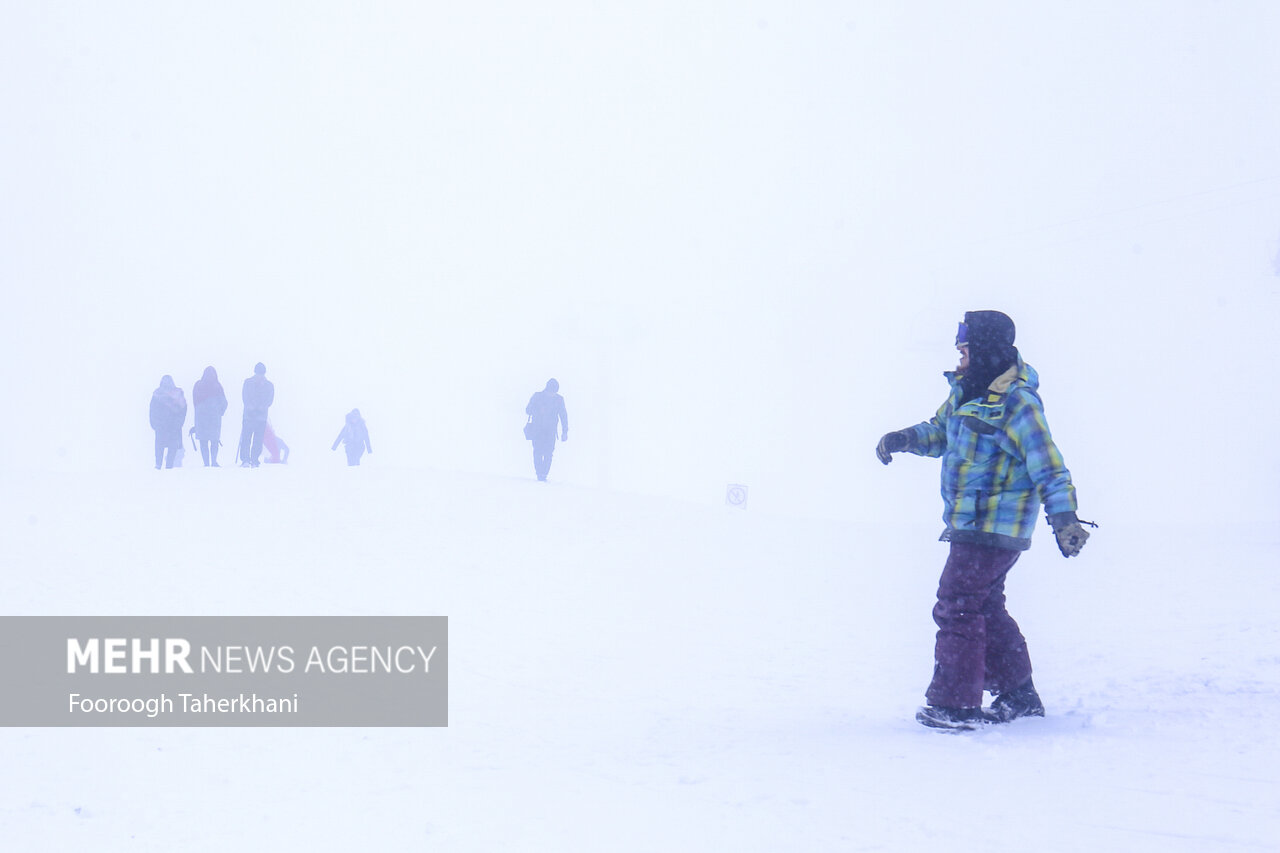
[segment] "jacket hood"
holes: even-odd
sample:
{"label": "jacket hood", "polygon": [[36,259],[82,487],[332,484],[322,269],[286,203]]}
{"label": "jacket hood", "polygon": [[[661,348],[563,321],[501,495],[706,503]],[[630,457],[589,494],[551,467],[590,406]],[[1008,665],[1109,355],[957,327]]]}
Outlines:
{"label": "jacket hood", "polygon": [[210,366],[205,369],[201,379],[196,382],[193,387],[193,401],[197,406],[210,398],[225,397],[225,393],[218,379],[214,368]]}
{"label": "jacket hood", "polygon": [[544,390],[549,391],[554,393],[558,391],[560,386],[556,379],[552,378],[553,379],[549,379]]}
{"label": "jacket hood", "polygon": [[965,312],[964,321],[967,331],[967,342],[972,350],[993,351],[1014,345],[1016,334],[1016,328],[1011,318],[999,311],[984,310]]}
{"label": "jacket hood", "polygon": [[158,399],[175,408],[180,406],[185,408],[186,404],[184,393],[182,389],[176,386],[170,375],[165,375],[153,393],[153,400]]}

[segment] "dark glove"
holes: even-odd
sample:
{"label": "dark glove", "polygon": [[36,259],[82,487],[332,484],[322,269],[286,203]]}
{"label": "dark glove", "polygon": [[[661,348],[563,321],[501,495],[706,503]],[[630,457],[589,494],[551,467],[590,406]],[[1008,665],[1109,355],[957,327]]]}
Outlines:
{"label": "dark glove", "polygon": [[911,443],[911,435],[906,431],[895,431],[883,436],[876,448],[876,455],[883,464],[888,465],[891,461],[891,453],[906,451]]}
{"label": "dark glove", "polygon": [[1054,532],[1058,547],[1064,557],[1070,557],[1078,555],[1087,541],[1090,535],[1081,524],[1077,517],[1075,512],[1068,511],[1047,516],[1050,525]]}
{"label": "dark glove", "polygon": [[567,429],[562,432],[561,439],[562,442],[567,442]]}

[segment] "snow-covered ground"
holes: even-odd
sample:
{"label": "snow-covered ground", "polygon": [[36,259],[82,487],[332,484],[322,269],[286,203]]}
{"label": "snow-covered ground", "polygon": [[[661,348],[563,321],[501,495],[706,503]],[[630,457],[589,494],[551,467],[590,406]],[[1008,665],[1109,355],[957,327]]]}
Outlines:
{"label": "snow-covered ground", "polygon": [[95,474],[13,474],[4,489],[0,599],[13,614],[437,614],[450,616],[450,726],[436,729],[7,729],[0,733],[7,768],[0,786],[0,834],[7,850],[804,850],[1056,850],[1197,851],[1274,849],[1280,832],[1280,624],[1274,535],[1197,528],[1173,519],[1167,529],[1100,528],[1080,559],[1062,560],[1044,528],[1011,576],[1010,605],[1028,636],[1049,717],[964,736],[927,731],[911,719],[931,668],[933,587],[943,559],[928,493],[903,524],[818,522],[523,479],[379,467],[376,454],[361,467],[298,465]]}

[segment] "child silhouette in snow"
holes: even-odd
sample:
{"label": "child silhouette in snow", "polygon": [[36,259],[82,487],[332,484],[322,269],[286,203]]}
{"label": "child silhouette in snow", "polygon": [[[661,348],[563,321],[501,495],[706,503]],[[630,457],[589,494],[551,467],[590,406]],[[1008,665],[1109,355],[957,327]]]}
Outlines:
{"label": "child silhouette in snow", "polygon": [[349,466],[355,466],[360,464],[360,460],[366,448],[371,455],[372,450],[367,427],[358,409],[354,409],[346,415],[346,422],[332,446],[331,450],[336,450],[340,442],[344,444]]}
{"label": "child silhouette in snow", "polygon": [[269,464],[284,464],[288,462],[289,452],[289,447],[275,432],[269,420],[266,425],[263,440],[263,449],[266,454],[263,461]]}

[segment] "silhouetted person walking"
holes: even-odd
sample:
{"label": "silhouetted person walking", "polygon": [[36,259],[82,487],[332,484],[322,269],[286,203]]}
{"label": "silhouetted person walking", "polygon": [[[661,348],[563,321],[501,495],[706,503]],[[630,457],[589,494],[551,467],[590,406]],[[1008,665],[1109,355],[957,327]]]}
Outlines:
{"label": "silhouetted person walking", "polygon": [[552,461],[558,424],[562,425],[560,440],[567,441],[567,413],[563,397],[558,393],[559,383],[553,378],[548,381],[544,390],[533,394],[526,408],[526,413],[530,418],[526,428],[526,435],[532,442],[535,471],[538,481],[546,481]]}
{"label": "silhouetted person walking", "polygon": [[360,460],[366,449],[372,454],[372,449],[367,426],[358,409],[353,409],[346,417],[344,426],[333,443],[331,450],[336,450],[340,442],[344,445],[349,467],[360,465]]}
{"label": "silhouetted person walking", "polygon": [[215,370],[212,366],[207,366],[201,378],[194,384],[192,402],[194,409],[194,433],[199,445],[204,466],[220,467],[217,460],[218,450],[221,444],[220,435],[222,418],[228,406],[228,402]]}
{"label": "silhouetted person walking", "polygon": [[173,467],[182,448],[182,429],[187,411],[187,404],[182,390],[176,386],[171,376],[165,374],[151,397],[149,416],[151,426],[155,433],[155,465],[156,469]]}
{"label": "silhouetted person walking", "polygon": [[274,385],[265,378],[266,367],[260,362],[254,367],[254,375],[244,381],[242,392],[242,399],[244,407],[243,422],[239,451],[242,467],[258,467],[268,418],[268,410],[274,399]]}

